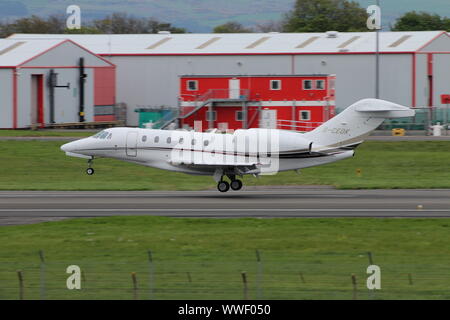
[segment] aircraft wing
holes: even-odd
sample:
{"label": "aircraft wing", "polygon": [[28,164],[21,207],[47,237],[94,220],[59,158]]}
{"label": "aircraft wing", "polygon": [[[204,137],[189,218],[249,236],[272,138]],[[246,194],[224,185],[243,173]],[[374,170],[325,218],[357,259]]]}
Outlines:
{"label": "aircraft wing", "polygon": [[260,168],[266,164],[254,161],[250,162],[226,161],[214,161],[210,162],[204,161],[193,161],[191,162],[169,162],[174,166],[203,171],[213,171],[216,169],[226,169],[235,171],[238,174],[243,174],[254,171]]}

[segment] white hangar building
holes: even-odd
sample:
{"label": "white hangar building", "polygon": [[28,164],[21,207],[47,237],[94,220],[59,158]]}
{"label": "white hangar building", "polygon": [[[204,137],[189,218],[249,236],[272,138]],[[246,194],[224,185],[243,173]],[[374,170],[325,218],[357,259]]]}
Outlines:
{"label": "white hangar building", "polygon": [[[336,74],[336,105],[338,109],[344,108],[359,99],[375,96],[375,32],[347,33],[328,32],[324,33],[274,33],[226,34],[172,34],[165,32],[159,34],[127,35],[43,35],[15,34],[12,39],[44,39],[69,38],[108,60],[117,66],[117,102],[125,102],[128,106],[128,125],[137,125],[137,114],[133,112],[136,107],[149,106],[177,106],[179,91],[179,77],[183,75],[267,75]],[[380,98],[413,107],[440,105],[440,95],[450,93],[450,36],[444,31],[427,31],[425,32],[380,32]]]}
{"label": "white hangar building", "polygon": [[[79,46],[71,40],[57,39],[28,40],[6,39],[0,39],[0,128],[5,129],[19,128],[42,127],[52,123],[78,122],[81,116],[87,121],[93,121],[100,116],[95,116],[95,108],[98,104],[102,109],[106,105],[114,106],[115,67],[112,63]],[[104,78],[112,80],[104,82]],[[82,84],[80,79],[82,75]]]}

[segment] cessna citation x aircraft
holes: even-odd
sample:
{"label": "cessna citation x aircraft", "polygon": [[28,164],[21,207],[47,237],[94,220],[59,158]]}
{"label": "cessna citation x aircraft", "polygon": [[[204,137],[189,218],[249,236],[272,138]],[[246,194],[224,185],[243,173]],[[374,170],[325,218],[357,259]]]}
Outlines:
{"label": "cessna citation x aircraft", "polygon": [[[306,133],[274,129],[238,129],[234,133],[200,132],[181,130],[163,130],[132,128],[113,128],[104,130],[90,137],[65,144],[60,148],[69,156],[84,158],[88,160],[87,174],[92,175],[94,171],[92,164],[94,158],[111,158],[162,169],[196,175],[211,175],[217,183],[217,187],[220,192],[225,192],[230,189],[237,190],[242,189],[242,181],[236,178],[248,174],[257,176],[261,174],[274,174],[280,171],[294,170],[321,165],[352,157],[357,146],[387,118],[411,117],[415,114],[414,110],[391,102],[375,99],[363,99],[350,106],[333,118],[311,131]],[[230,183],[224,180],[225,176],[229,178]]]}

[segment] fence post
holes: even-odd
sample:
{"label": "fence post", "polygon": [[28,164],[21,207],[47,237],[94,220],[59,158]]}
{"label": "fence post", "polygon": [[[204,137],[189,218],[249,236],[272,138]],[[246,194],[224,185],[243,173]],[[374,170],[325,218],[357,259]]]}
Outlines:
{"label": "fence post", "polygon": [[45,275],[45,263],[44,252],[43,250],[39,250],[40,264],[40,298],[41,300],[45,300],[46,298],[46,290],[45,286],[46,282]]}
{"label": "fence post", "polygon": [[256,256],[258,268],[257,279],[257,299],[261,300],[263,295],[262,289],[263,273],[263,266],[260,253],[258,249],[256,249]]}
{"label": "fence post", "polygon": [[302,272],[299,272],[300,278],[303,284],[304,282],[305,284],[305,280]]}
{"label": "fence post", "polygon": [[17,271],[19,282],[19,298],[20,300],[24,300],[24,286],[23,275],[21,270],[19,270]]}
{"label": "fence post", "polygon": [[131,274],[133,285],[133,298],[134,300],[138,300],[138,290],[137,283],[136,274],[137,273],[133,272]]}
{"label": "fence post", "polygon": [[351,276],[353,288],[353,300],[357,300],[357,285],[356,278],[355,274],[352,274]]}
{"label": "fence post", "polygon": [[369,265],[373,265],[374,264],[373,261],[372,254],[369,250],[369,252],[367,252],[369,261]]}
{"label": "fence post", "polygon": [[148,250],[149,271],[149,299],[151,300],[154,298],[153,295],[154,275],[154,269],[153,262],[152,251],[150,250]]}
{"label": "fence post", "polygon": [[243,272],[241,272],[242,279],[243,283],[243,290],[244,300],[248,300],[248,289],[246,273],[244,270]]}

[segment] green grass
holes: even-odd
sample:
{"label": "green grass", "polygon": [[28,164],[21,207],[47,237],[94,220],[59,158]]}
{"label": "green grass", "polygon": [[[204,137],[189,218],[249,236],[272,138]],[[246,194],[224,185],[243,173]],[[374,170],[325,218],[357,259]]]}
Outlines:
{"label": "green grass", "polygon": [[[0,299],[17,299],[19,294],[16,270],[23,271],[26,299],[40,299],[41,275],[45,276],[45,298],[53,299],[132,299],[131,272],[136,272],[138,281],[138,295],[141,300],[149,298],[150,275],[147,251],[152,250],[154,274],[153,299],[243,299],[241,272],[247,272],[250,299],[352,299],[351,273],[357,275],[358,299],[449,299],[450,274],[448,270],[450,259],[450,219],[197,219],[150,217],[112,217],[103,218],[79,219],[22,226],[3,227],[0,236]],[[366,289],[367,251],[373,252],[374,263],[381,267],[382,290],[373,293]],[[81,291],[70,291],[65,288],[67,265],[79,265],[85,275]],[[44,274],[40,268],[38,250],[44,250],[46,263]],[[255,255],[256,248],[261,252],[262,264],[259,269]],[[408,273],[414,282],[409,283]],[[300,272],[305,281],[301,281]]]}
{"label": "green grass", "polygon": [[[201,177],[165,171],[109,159],[97,159],[94,164],[97,173],[92,176],[85,175],[86,161],[78,158],[67,157],[59,148],[64,142],[46,141],[0,141],[0,190],[194,190],[216,188],[212,177]],[[450,143],[445,141],[429,142],[386,142],[368,141],[357,149],[355,157],[328,165],[305,169],[298,175],[291,171],[278,174],[274,176],[262,176],[258,179],[248,175],[244,179],[244,185],[331,185],[342,188],[450,188]],[[361,169],[361,177],[356,174],[356,169]]]}
{"label": "green grass", "polygon": [[95,134],[93,131],[76,131],[44,130],[0,130],[0,137],[86,137]]}

